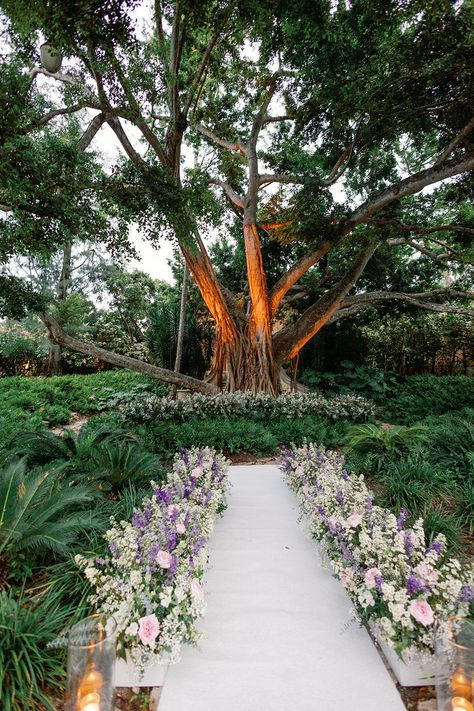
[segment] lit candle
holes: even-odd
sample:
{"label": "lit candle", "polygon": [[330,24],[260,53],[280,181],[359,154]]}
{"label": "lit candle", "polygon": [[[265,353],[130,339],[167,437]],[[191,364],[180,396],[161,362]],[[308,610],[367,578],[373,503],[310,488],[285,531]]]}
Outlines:
{"label": "lit candle", "polygon": [[90,693],[95,692],[99,692],[103,685],[103,681],[102,674],[96,670],[92,665],[86,672],[81,680],[79,688],[79,695],[84,696]]}
{"label": "lit candle", "polygon": [[471,699],[471,685],[470,681],[463,671],[459,666],[451,678],[451,690],[455,697],[462,697],[470,701]]}
{"label": "lit candle", "polygon": [[100,697],[98,693],[93,692],[88,694],[80,699],[78,707],[78,711],[100,711]]}
{"label": "lit candle", "polygon": [[474,711],[473,705],[466,699],[462,697],[454,697],[452,700],[452,711]]}

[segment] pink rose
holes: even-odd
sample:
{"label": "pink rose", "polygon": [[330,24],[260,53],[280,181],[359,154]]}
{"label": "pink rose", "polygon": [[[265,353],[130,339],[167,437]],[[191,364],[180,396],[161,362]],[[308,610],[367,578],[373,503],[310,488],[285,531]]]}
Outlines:
{"label": "pink rose", "polygon": [[168,552],[161,550],[157,553],[156,560],[157,563],[161,568],[168,569],[170,568],[172,561],[172,557]]}
{"label": "pink rose", "polygon": [[198,580],[194,579],[192,579],[190,585],[190,590],[192,597],[197,598],[199,599],[203,597],[204,594],[203,589],[201,585]]}
{"label": "pink rose", "polygon": [[176,532],[179,534],[184,534],[186,530],[186,529],[183,523],[179,522],[176,525]]}
{"label": "pink rose", "polygon": [[203,471],[202,467],[199,466],[192,469],[191,474],[193,477],[198,478],[202,476],[203,472]]}
{"label": "pink rose", "polygon": [[349,516],[347,520],[347,524],[351,527],[354,528],[360,525],[362,521],[362,517],[361,514],[355,513],[354,513]]}
{"label": "pink rose", "polygon": [[364,577],[364,581],[367,588],[370,589],[374,588],[376,584],[375,580],[377,576],[381,576],[380,570],[376,568],[371,568],[366,571]]}
{"label": "pink rose", "polygon": [[432,586],[438,582],[439,576],[438,572],[430,565],[424,562],[417,565],[414,569],[414,571],[427,585]]}
{"label": "pink rose", "polygon": [[155,642],[160,630],[159,622],[155,614],[150,614],[152,615],[145,616],[139,619],[139,626],[138,635],[142,643],[147,645],[152,648],[155,646]]}
{"label": "pink rose", "polygon": [[410,612],[417,622],[421,624],[425,627],[434,624],[434,618],[433,611],[428,602],[424,600],[417,599],[410,602]]}

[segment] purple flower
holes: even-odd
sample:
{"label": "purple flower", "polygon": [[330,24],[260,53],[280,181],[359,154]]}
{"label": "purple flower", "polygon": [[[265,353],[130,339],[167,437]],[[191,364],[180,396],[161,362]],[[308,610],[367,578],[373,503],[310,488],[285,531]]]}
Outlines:
{"label": "purple flower", "polygon": [[379,575],[375,575],[374,579],[376,588],[382,597],[383,597],[382,586],[384,582],[383,576]]}
{"label": "purple flower", "polygon": [[407,509],[406,508],[402,508],[398,517],[397,518],[397,530],[400,531],[402,530],[408,518],[409,514]]}
{"label": "purple flower", "polygon": [[152,515],[151,511],[149,509],[145,509],[141,512],[137,511],[132,518],[132,523],[134,527],[142,531],[144,531],[151,519]]}
{"label": "purple flower", "polygon": [[406,532],[405,530],[404,543],[405,551],[407,558],[411,558],[414,549],[412,537],[412,532],[411,530],[407,530]]}
{"label": "purple flower", "polygon": [[426,589],[421,580],[417,577],[413,575],[410,575],[407,580],[406,590],[409,595],[416,595],[423,592],[426,592]]}
{"label": "purple flower", "polygon": [[95,560],[96,564],[100,565],[104,565],[106,561],[102,558],[100,557],[96,557]]}
{"label": "purple flower", "polygon": [[345,468],[342,472],[342,477],[346,482],[349,478],[349,474],[347,470]]}
{"label": "purple flower", "polygon": [[177,541],[177,537],[176,532],[173,531],[169,534],[167,542],[168,548],[171,552],[176,546]]}
{"label": "purple flower", "polygon": [[174,554],[172,557],[170,566],[168,570],[168,577],[170,577],[174,576],[177,570],[178,564],[178,557]]}
{"label": "purple flower", "polygon": [[337,502],[342,506],[344,503],[344,496],[342,491],[340,490],[338,490],[335,497]]}
{"label": "purple flower", "polygon": [[425,552],[430,553],[431,551],[435,551],[440,556],[443,550],[443,547],[440,541],[436,540],[433,540]]}
{"label": "purple flower", "polygon": [[474,600],[474,586],[470,585],[464,585],[461,589],[458,598],[458,602],[470,602]]}
{"label": "purple flower", "polygon": [[196,555],[199,551],[205,544],[205,538],[201,536],[202,537],[199,537],[192,550],[193,554]]}
{"label": "purple flower", "polygon": [[320,516],[324,516],[326,515],[326,511],[325,511],[324,507],[320,506],[318,506],[316,507],[316,511]]}
{"label": "purple flower", "polygon": [[189,463],[189,451],[184,448],[180,448],[179,452],[180,451],[182,455],[181,458],[185,465],[188,465]]}
{"label": "purple flower", "polygon": [[163,488],[159,488],[154,491],[155,496],[158,501],[162,501],[167,505],[171,503],[172,497],[170,493],[170,492]]}

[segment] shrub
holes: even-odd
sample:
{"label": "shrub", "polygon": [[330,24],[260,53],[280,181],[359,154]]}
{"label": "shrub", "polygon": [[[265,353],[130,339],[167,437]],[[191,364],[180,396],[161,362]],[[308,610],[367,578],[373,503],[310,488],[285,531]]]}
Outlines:
{"label": "shrub", "polygon": [[160,381],[126,370],[113,370],[89,375],[55,376],[51,377],[8,377],[0,378],[0,400],[2,404],[2,410],[0,414],[0,436],[4,439],[21,430],[38,430],[65,424],[70,421],[71,413],[89,414],[97,412],[101,401],[123,391],[147,392],[151,395],[165,395],[168,389]]}
{"label": "shrub", "polygon": [[413,448],[414,445],[424,443],[428,437],[428,432],[427,428],[421,425],[415,425],[411,427],[397,426],[386,428],[379,427],[373,424],[368,423],[351,427],[347,435],[346,442],[349,449],[355,449],[361,452],[373,451],[385,453],[394,453],[399,454]]}
{"label": "shrub", "polygon": [[125,421],[143,422],[155,420],[170,420],[185,421],[191,418],[226,417],[241,417],[268,422],[275,417],[298,418],[306,415],[327,417],[333,420],[346,419],[356,421],[364,421],[374,413],[373,404],[358,395],[341,395],[330,398],[315,394],[284,394],[277,397],[262,393],[256,395],[248,392],[238,392],[230,394],[222,394],[211,396],[195,394],[182,400],[145,396],[137,397],[122,406],[122,414]]}
{"label": "shrub", "polygon": [[192,419],[185,423],[165,422],[158,422],[141,430],[145,443],[160,456],[169,460],[179,448],[202,447],[207,446],[230,453],[243,452],[251,452],[257,455],[271,454],[276,450],[278,442],[265,425],[241,418],[232,420],[211,418],[206,420],[198,419]]}
{"label": "shrub", "polygon": [[455,514],[460,525],[464,527],[472,534],[474,531],[474,476],[462,483],[457,494],[457,504]]}
{"label": "shrub", "polygon": [[449,413],[436,417],[431,416],[424,419],[422,424],[429,429],[430,437],[426,445],[429,457],[432,462],[454,470],[459,470],[460,474],[467,475],[473,472],[471,458],[474,451],[474,410],[466,408],[464,410],[454,413]]}
{"label": "shrub", "polygon": [[130,482],[153,478],[158,480],[164,476],[156,456],[145,451],[138,442],[136,437],[120,428],[109,428],[105,426],[93,430],[86,424],[77,435],[72,432],[66,432],[62,435],[56,435],[50,432],[32,432],[20,433],[14,437],[11,444],[15,455],[26,456],[30,463],[43,465],[53,462],[63,462],[66,466],[68,474],[76,478],[99,482],[103,490],[118,489]]}
{"label": "shrub", "polygon": [[450,513],[440,503],[434,506],[428,505],[419,513],[423,517],[425,533],[428,541],[431,541],[441,534],[445,537],[446,541],[447,551],[451,553],[458,553],[461,551],[459,522],[454,514]]}
{"label": "shrub", "polygon": [[435,467],[419,454],[403,458],[395,462],[390,462],[381,474],[378,479],[384,486],[383,493],[380,499],[381,506],[386,506],[395,511],[405,508],[415,514],[421,506],[435,498],[446,498],[452,491],[452,482],[451,473],[440,467]]}
{"label": "shrub", "polygon": [[0,619],[1,623],[0,646],[0,695],[3,711],[54,711],[56,706],[43,689],[47,686],[51,690],[61,691],[65,673],[64,660],[59,652],[48,647],[48,643],[53,642],[71,613],[69,608],[61,608],[50,603],[47,597],[44,602],[39,599],[29,598],[23,591],[16,599],[13,589],[8,592],[0,592]]}
{"label": "shrub", "polygon": [[354,365],[351,361],[343,360],[340,364],[343,369],[340,373],[325,372],[321,373],[310,369],[304,371],[300,381],[312,390],[328,390],[346,394],[355,392],[377,399],[386,394],[396,382],[396,378],[392,373],[388,373],[361,365]]}
{"label": "shrub", "polygon": [[156,456],[147,452],[139,445],[134,443],[113,441],[108,440],[99,445],[92,455],[91,461],[90,478],[101,482],[101,488],[105,490],[117,490],[128,484],[138,482],[145,479],[158,481],[163,478],[164,472],[160,467]]}
{"label": "shrub", "polygon": [[474,378],[465,376],[439,376],[421,375],[405,377],[397,386],[392,388],[388,397],[384,397],[380,404],[379,416],[385,421],[403,424],[409,424],[429,416],[438,415],[468,407],[474,407]]}
{"label": "shrub", "polygon": [[15,558],[26,550],[65,552],[79,530],[96,525],[93,512],[78,511],[77,508],[91,501],[95,497],[88,487],[80,486],[60,486],[59,480],[60,469],[37,469],[27,472],[25,460],[14,460],[0,470],[0,558]]}

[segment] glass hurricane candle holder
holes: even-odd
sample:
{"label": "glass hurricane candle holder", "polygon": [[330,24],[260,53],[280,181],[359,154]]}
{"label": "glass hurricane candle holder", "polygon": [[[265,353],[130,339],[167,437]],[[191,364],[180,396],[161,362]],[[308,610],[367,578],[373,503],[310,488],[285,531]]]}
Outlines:
{"label": "glass hurricane candle holder", "polygon": [[68,643],[68,673],[66,703],[66,711],[111,711],[113,707],[114,685],[114,669],[116,653],[116,624],[113,617],[100,614],[96,614],[82,620],[70,629]]}
{"label": "glass hurricane candle holder", "polygon": [[439,632],[436,644],[436,683],[438,711],[474,711],[474,619],[470,618],[453,617],[449,621],[447,628]]}

